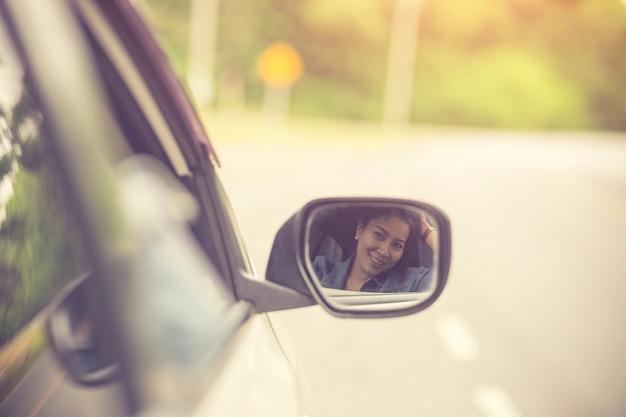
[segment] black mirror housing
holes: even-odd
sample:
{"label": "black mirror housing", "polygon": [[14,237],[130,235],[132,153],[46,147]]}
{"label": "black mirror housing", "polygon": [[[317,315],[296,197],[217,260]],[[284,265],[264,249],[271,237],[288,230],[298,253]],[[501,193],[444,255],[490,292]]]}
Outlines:
{"label": "black mirror housing", "polygon": [[[284,223],[276,236],[266,271],[266,279],[306,295],[311,296],[331,314],[340,317],[392,317],[412,314],[431,306],[441,294],[447,282],[451,257],[451,236],[450,223],[443,210],[426,203],[404,199],[363,197],[359,198],[328,198],[311,201]],[[358,274],[351,273],[358,268],[369,281],[355,290],[353,280]]]}

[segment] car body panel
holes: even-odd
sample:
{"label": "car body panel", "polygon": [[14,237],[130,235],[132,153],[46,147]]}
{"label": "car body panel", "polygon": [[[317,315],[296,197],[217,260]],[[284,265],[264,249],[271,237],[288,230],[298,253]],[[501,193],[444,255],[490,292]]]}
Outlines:
{"label": "car body panel", "polygon": [[253,317],[247,321],[232,350],[229,354],[229,358],[205,397],[201,400],[190,416],[197,417],[218,415],[228,417],[282,417],[303,415],[300,404],[300,391],[294,369],[284,358],[275,354],[282,350],[265,313]]}

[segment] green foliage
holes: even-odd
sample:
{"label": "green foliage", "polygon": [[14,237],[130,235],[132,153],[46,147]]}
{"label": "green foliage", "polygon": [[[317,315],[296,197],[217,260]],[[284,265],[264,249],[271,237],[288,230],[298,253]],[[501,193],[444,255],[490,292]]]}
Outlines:
{"label": "green foliage", "polygon": [[[531,129],[603,129],[626,130],[626,84],[622,80],[626,67],[626,5],[618,0],[423,0],[417,55],[413,120],[420,123],[456,124]],[[294,85],[291,113],[306,116],[379,119],[382,111],[389,37],[395,0],[368,1],[352,0],[220,0],[217,78],[221,82],[234,78],[243,81],[247,105],[257,109],[262,103],[263,86],[255,71],[255,60],[267,46],[276,41],[290,42],[304,59],[306,75]],[[154,7],[156,20],[177,47],[178,60],[184,60],[186,37],[184,13],[189,11],[189,1],[149,0]]]}
{"label": "green foliage", "polygon": [[37,173],[26,170],[20,170],[14,184],[14,193],[6,207],[7,217],[0,230],[0,272],[3,283],[3,290],[0,294],[0,345],[8,340],[39,312],[60,285],[76,277],[86,268],[84,252],[70,213],[66,211],[67,207],[58,172],[48,159]]}
{"label": "green foliage", "polygon": [[0,346],[16,337],[17,333],[23,330],[63,284],[76,277],[88,266],[85,260],[84,252],[72,214],[69,210],[58,167],[52,157],[48,142],[40,134],[41,115],[33,98],[33,88],[26,78],[19,99],[10,111],[1,109],[3,135],[10,140],[11,151],[0,159],[0,179],[4,179],[16,162],[20,168],[12,179],[13,192],[5,206],[5,215],[0,224]]}
{"label": "green foliage", "polygon": [[378,119],[382,111],[382,100],[370,100],[371,95],[376,94],[382,96],[382,92],[371,93],[363,89],[337,82],[320,79],[306,79],[312,76],[307,76],[305,80],[294,88],[292,99],[291,114],[315,117],[328,117],[329,114],[339,118],[354,120]]}
{"label": "green foliage", "polygon": [[505,49],[498,48],[484,50],[461,61],[455,56],[445,56],[445,52],[427,51],[437,59],[427,60],[434,65],[423,65],[417,71],[414,104],[414,118],[423,123],[449,123],[463,125],[526,129],[589,128],[591,123],[585,98],[579,89],[569,80],[560,76],[556,70],[535,54],[517,49]]}
{"label": "green foliage", "polygon": [[176,1],[168,0],[146,0],[137,3],[141,6],[144,2],[146,7],[139,7],[141,11],[150,24],[165,51],[177,70],[182,74],[186,73],[187,63],[188,35],[189,29],[188,21],[190,13],[191,4],[189,0]]}
{"label": "green foliage", "polygon": [[[551,128],[578,129],[626,129],[626,100],[620,99],[626,95],[626,85],[620,80],[626,72],[626,57],[620,51],[626,50],[626,7],[618,1],[570,0],[512,0],[505,2],[493,0],[474,0],[470,2],[441,1],[428,1],[424,13],[422,40],[423,48],[417,73],[417,95],[423,94],[415,111],[418,121],[427,122],[538,129]],[[474,78],[463,88],[458,68],[462,69]],[[426,83],[429,77],[436,80],[438,88]],[[451,117],[447,119],[442,113],[444,108]],[[470,13],[469,7],[475,7],[477,11]],[[435,66],[440,75],[433,76]],[[449,57],[440,61],[440,54]],[[432,107],[425,102],[431,98]]]}

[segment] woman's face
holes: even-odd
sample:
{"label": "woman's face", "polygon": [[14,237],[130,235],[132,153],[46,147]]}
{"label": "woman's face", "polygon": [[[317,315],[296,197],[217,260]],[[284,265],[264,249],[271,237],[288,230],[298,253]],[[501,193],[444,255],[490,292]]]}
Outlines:
{"label": "woman's face", "polygon": [[365,273],[369,276],[376,276],[392,268],[402,256],[410,231],[409,225],[403,220],[395,216],[373,218],[366,225],[359,224],[356,231],[357,243],[355,262],[355,266]]}

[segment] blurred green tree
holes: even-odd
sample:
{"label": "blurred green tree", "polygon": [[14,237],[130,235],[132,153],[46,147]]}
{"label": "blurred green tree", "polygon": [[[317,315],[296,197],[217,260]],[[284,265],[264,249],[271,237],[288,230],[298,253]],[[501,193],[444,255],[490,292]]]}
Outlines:
{"label": "blurred green tree", "polygon": [[[597,129],[626,130],[626,84],[621,79],[626,71],[626,7],[620,0],[424,0],[420,29],[412,121],[419,123],[473,125],[530,129]],[[220,0],[217,66],[218,106],[228,107],[234,94],[250,110],[261,106],[263,86],[254,69],[255,58],[271,43],[281,41],[291,43],[304,59],[305,74],[293,87],[291,112],[296,115],[379,120],[381,115],[391,17],[394,0],[364,1],[358,0]],[[150,5],[156,26],[170,41],[170,50],[177,62],[185,62],[189,0],[143,0]]]}

